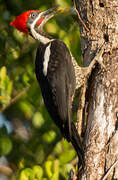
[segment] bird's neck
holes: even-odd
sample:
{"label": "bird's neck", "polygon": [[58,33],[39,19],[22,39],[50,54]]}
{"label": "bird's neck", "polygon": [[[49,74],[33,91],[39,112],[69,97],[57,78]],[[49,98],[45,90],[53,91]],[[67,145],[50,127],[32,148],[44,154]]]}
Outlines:
{"label": "bird's neck", "polygon": [[43,30],[39,29],[38,29],[34,28],[36,29],[31,29],[31,34],[35,40],[37,40],[43,44],[46,44],[52,41],[54,39],[52,37],[46,34]]}

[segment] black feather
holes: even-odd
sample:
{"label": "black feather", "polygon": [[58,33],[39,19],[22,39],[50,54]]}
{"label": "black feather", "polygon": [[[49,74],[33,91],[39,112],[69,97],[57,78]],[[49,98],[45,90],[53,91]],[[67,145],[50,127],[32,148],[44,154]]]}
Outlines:
{"label": "black feather", "polygon": [[37,51],[35,70],[37,79],[40,85],[41,90],[45,105],[51,117],[56,124],[59,128],[64,138],[65,137],[69,142],[71,141],[81,161],[82,161],[83,156],[83,152],[81,142],[75,126],[72,120],[71,111],[72,101],[72,97],[74,94],[76,82],[75,81],[75,75],[74,68],[72,64],[71,57],[70,53],[67,47],[62,41],[58,40],[55,40],[51,42],[50,51],[50,57],[48,65],[47,76],[44,75],[43,70],[44,53],[49,43],[45,45],[41,43]]}

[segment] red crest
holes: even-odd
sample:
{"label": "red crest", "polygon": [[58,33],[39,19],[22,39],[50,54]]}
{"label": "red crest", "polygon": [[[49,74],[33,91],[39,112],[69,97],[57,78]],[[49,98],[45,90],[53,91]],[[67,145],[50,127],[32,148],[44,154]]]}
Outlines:
{"label": "red crest", "polygon": [[9,24],[15,27],[15,28],[22,32],[26,34],[29,34],[26,24],[30,14],[33,12],[37,12],[35,11],[41,12],[38,10],[31,10],[27,11],[18,16],[17,17],[14,21]]}

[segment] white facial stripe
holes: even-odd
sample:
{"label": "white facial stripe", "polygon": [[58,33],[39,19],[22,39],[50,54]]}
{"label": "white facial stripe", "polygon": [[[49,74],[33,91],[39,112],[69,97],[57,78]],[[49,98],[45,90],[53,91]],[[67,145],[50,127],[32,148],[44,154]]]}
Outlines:
{"label": "white facial stripe", "polygon": [[45,76],[47,75],[48,65],[48,64],[50,57],[50,52],[51,42],[47,47],[45,51],[44,56],[43,68],[43,72]]}
{"label": "white facial stripe", "polygon": [[39,14],[31,25],[31,28],[30,29],[32,34],[35,39],[40,41],[41,42],[45,44],[51,41],[50,40],[50,39],[47,38],[41,35],[35,31],[34,27],[36,23],[41,17],[43,13],[43,12]]}
{"label": "white facial stripe", "polygon": [[43,13],[44,12],[40,13],[39,14],[36,18],[31,25],[32,28],[33,26],[33,29],[36,23],[41,17]]}

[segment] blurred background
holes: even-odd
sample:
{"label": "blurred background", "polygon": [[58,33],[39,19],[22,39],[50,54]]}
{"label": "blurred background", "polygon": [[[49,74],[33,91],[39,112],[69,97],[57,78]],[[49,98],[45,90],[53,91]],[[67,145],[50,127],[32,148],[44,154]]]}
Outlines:
{"label": "blurred background", "polygon": [[[30,37],[19,32],[14,28],[10,26],[10,22],[15,19],[16,16],[27,10],[36,9],[45,10],[59,4],[61,7],[66,8],[72,7],[72,0],[0,0],[0,180],[41,180],[64,180],[68,179],[68,174],[71,168],[74,167],[75,163],[76,154],[71,145],[67,141],[63,139],[58,129],[49,116],[45,108],[42,98],[39,86],[36,79],[34,71],[34,66],[36,51],[38,43]],[[70,12],[60,14],[49,21],[45,26],[45,31],[55,38],[59,38],[65,42],[80,65],[81,54],[80,47],[80,39],[79,28],[77,22],[77,17]]]}

